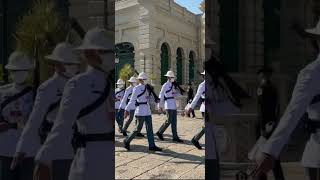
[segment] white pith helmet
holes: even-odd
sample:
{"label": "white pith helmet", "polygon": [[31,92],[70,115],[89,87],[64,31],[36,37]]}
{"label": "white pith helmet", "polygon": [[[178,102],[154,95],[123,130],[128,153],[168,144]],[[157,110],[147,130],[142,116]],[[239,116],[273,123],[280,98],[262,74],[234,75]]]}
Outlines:
{"label": "white pith helmet", "polygon": [[33,69],[32,61],[31,60],[27,55],[23,53],[18,51],[14,51],[10,56],[8,60],[8,64],[4,67],[8,70],[28,70]]}
{"label": "white pith helmet", "polygon": [[115,84],[120,85],[124,85],[125,83],[122,79],[118,79],[117,83]]}
{"label": "white pith helmet", "polygon": [[320,35],[320,20],[319,20],[316,26],[316,27],[304,30],[306,31],[306,32],[317,35]]}
{"label": "white pith helmet", "polygon": [[173,71],[169,71],[165,74],[167,75],[164,75],[164,76],[172,78],[176,77],[175,76]]}
{"label": "white pith helmet", "polygon": [[78,56],[74,53],[74,49],[71,44],[64,42],[58,44],[50,55],[45,56],[46,59],[63,63],[74,64],[80,64],[80,62]]}
{"label": "white pith helmet", "polygon": [[142,80],[147,80],[148,78],[146,74],[147,73],[141,72],[137,78],[137,79]]}
{"label": "white pith helmet", "polygon": [[136,83],[137,81],[138,80],[134,77],[132,77],[127,81],[131,83]]}
{"label": "white pith helmet", "polygon": [[106,30],[104,28],[96,27],[92,29],[91,29],[87,32],[81,45],[75,49],[78,50],[115,50],[114,43],[114,38],[108,38],[107,34],[108,34]]}

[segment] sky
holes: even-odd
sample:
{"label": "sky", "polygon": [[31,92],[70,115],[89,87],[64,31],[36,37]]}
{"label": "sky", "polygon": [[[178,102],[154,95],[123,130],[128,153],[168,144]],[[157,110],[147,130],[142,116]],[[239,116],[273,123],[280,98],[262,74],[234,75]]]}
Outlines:
{"label": "sky", "polygon": [[201,5],[202,0],[175,0],[176,3],[182,6],[187,8],[190,11],[196,14],[198,14],[202,13],[200,9],[199,10],[200,3]]}

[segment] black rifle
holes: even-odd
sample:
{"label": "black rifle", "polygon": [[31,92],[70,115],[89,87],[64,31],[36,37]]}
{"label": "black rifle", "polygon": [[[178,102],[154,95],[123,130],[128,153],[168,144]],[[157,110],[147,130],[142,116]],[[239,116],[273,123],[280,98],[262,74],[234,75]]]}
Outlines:
{"label": "black rifle", "polygon": [[185,90],[175,81],[171,83],[174,85],[175,89],[179,89],[179,90],[182,96],[185,92]]}
{"label": "black rifle", "polygon": [[220,77],[224,81],[231,94],[233,101],[234,105],[238,106],[236,107],[242,107],[241,102],[240,104],[241,99],[245,99],[250,98],[250,95],[237,83],[230,77],[224,67],[224,66],[221,61],[218,60],[218,57],[212,56],[209,60],[205,62],[205,68],[207,73],[208,71],[208,75],[213,79],[214,85],[215,87],[220,86],[223,88],[221,84],[218,80]]}
{"label": "black rifle", "polygon": [[72,28],[77,32],[79,36],[83,39],[85,35],[85,31],[84,29],[77,20],[73,17],[72,16],[69,20],[69,22]]}
{"label": "black rifle", "polygon": [[33,54],[34,60],[34,64],[35,68],[34,66],[33,77],[33,84],[34,92],[33,90],[34,94],[33,97],[35,100],[37,89],[40,83],[40,67],[39,58],[39,54],[38,50],[39,44],[37,36],[35,36],[34,39],[34,45],[33,50],[34,48]]}

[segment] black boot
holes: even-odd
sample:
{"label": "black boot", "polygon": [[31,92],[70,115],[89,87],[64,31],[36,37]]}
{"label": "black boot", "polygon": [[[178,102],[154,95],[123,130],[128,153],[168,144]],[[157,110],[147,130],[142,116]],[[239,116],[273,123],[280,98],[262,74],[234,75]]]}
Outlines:
{"label": "black boot", "polygon": [[191,141],[193,145],[199,149],[203,149],[202,148],[198,141],[197,141],[193,139]]}
{"label": "black boot", "polygon": [[140,137],[146,137],[141,133],[140,132],[135,136]]}
{"label": "black boot", "polygon": [[130,144],[128,142],[127,143],[125,139],[124,141],[124,146],[129,152],[130,148]]}
{"label": "black boot", "polygon": [[164,140],[163,135],[158,132],[156,134],[160,140]]}
{"label": "black boot", "polygon": [[149,150],[152,151],[162,151],[162,149],[156,146],[152,147],[150,147]]}
{"label": "black boot", "polygon": [[176,142],[181,143],[184,141],[182,140],[178,137],[179,138],[173,138],[172,141]]}

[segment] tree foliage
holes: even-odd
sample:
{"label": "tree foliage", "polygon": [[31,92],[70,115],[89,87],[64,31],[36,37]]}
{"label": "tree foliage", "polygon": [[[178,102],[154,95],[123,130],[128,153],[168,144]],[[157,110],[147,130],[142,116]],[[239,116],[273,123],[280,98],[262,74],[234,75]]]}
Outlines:
{"label": "tree foliage", "polygon": [[119,74],[119,78],[123,80],[127,83],[127,79],[128,81],[130,77],[134,75],[134,71],[130,64],[125,64],[121,69]]}
{"label": "tree foliage", "polygon": [[65,40],[70,31],[70,26],[62,17],[56,9],[54,1],[48,0],[35,0],[31,8],[25,15],[21,17],[16,26],[16,32],[14,36],[16,40],[17,50],[18,50],[27,54],[34,59],[36,54],[38,59],[40,63],[40,73],[41,81],[46,80],[49,75],[49,70],[46,62],[44,56],[51,53],[56,44]]}

